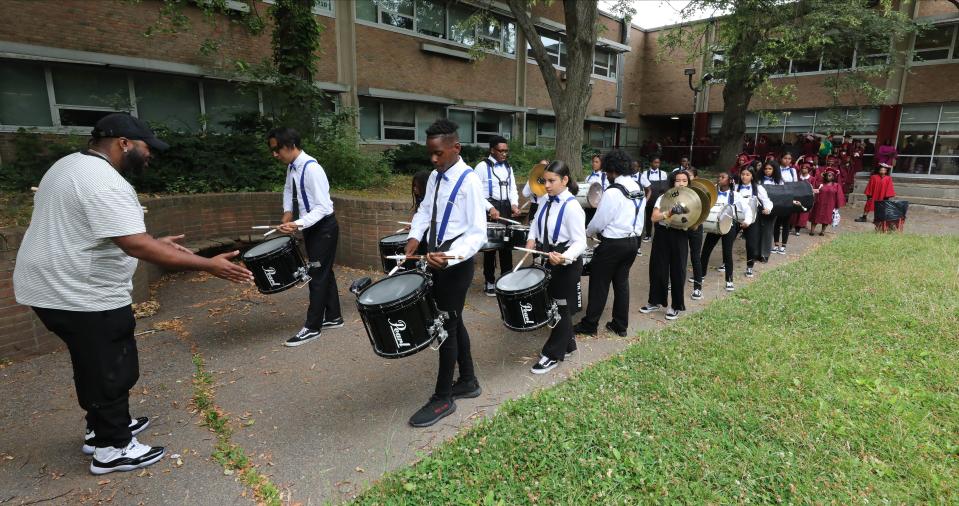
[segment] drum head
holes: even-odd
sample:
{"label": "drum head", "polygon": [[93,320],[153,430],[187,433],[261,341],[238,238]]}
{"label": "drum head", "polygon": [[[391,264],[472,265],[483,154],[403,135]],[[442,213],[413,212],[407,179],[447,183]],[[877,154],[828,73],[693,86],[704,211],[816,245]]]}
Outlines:
{"label": "drum head", "polygon": [[243,255],[243,260],[260,257],[264,255],[283,248],[291,241],[291,237],[279,237],[257,245],[246,251]]}
{"label": "drum head", "polygon": [[425,280],[423,275],[415,272],[409,272],[381,279],[368,287],[358,296],[358,303],[365,305],[379,305],[399,300],[413,293],[423,285]]}
{"label": "drum head", "polygon": [[405,244],[408,239],[408,234],[402,233],[400,234],[396,234],[385,237],[380,240],[380,243],[387,244]]}
{"label": "drum head", "polygon": [[496,230],[504,230],[506,229],[506,225],[500,223],[496,223],[488,222],[487,225],[488,231],[489,229]]}
{"label": "drum head", "polygon": [[496,288],[508,292],[522,291],[537,285],[545,279],[545,270],[534,268],[524,268],[515,272],[511,272],[504,275],[496,282]]}

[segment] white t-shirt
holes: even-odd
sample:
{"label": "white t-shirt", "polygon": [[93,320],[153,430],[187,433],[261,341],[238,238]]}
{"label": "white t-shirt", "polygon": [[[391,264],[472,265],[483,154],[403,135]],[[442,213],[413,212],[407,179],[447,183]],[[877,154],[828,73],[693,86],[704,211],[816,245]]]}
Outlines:
{"label": "white t-shirt", "polygon": [[98,156],[75,153],[59,159],[43,177],[35,196],[33,216],[17,255],[13,279],[16,301],[21,304],[45,308],[87,312],[111,310],[131,304],[132,280],[137,262],[114,243],[111,238],[146,232],[142,210],[133,187],[104,159]]}

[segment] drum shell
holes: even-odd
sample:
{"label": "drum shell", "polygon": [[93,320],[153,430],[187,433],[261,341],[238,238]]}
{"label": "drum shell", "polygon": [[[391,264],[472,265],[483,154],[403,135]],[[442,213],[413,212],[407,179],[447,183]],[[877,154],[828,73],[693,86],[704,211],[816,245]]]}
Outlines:
{"label": "drum shell", "polygon": [[479,249],[482,251],[489,251],[503,249],[507,244],[507,226],[497,223],[487,223],[487,242]]}
{"label": "drum shell", "polygon": [[547,290],[550,277],[548,271],[539,267],[535,266],[528,268],[540,269],[547,273],[545,277],[537,284],[522,290],[512,291],[501,290],[498,286],[495,290],[502,321],[506,327],[516,331],[530,331],[540,328],[548,322],[550,317],[549,311],[553,302],[549,296]]}
{"label": "drum shell", "polygon": [[789,182],[782,185],[764,185],[768,196],[773,204],[773,208],[770,214],[774,216],[788,216],[793,213],[803,211],[793,204],[794,200],[800,202],[804,208],[808,210],[812,208],[814,201],[814,197],[811,185],[803,181],[797,182]]}
{"label": "drum shell", "polygon": [[529,226],[523,225],[510,225],[507,230],[508,238],[508,244],[515,247],[525,247],[528,239]]}
{"label": "drum shell", "polygon": [[900,200],[884,200],[875,202],[874,216],[874,220],[878,222],[885,221],[897,221],[905,218],[908,208],[909,202]]}
{"label": "drum shell", "polygon": [[589,277],[591,272],[590,265],[592,258],[594,254],[594,248],[587,248],[582,255],[583,266],[581,276],[585,277]]}
{"label": "drum shell", "polygon": [[[434,340],[430,332],[430,328],[439,315],[439,311],[431,294],[424,277],[424,283],[420,288],[399,299],[379,304],[363,304],[357,298],[357,308],[365,327],[375,354],[381,357],[391,359],[406,357],[425,349]],[[424,276],[417,272],[400,274]],[[368,286],[364,291],[375,285]]]}
{"label": "drum shell", "polygon": [[253,274],[255,284],[259,292],[266,294],[279,293],[294,286],[301,281],[299,273],[306,271],[304,261],[299,251],[296,240],[292,238],[280,247],[263,254],[248,257],[245,253],[242,257],[244,264]]}
{"label": "drum shell", "polygon": [[[732,216],[734,212],[733,207],[727,204],[719,204],[712,207],[707,218],[703,224],[703,232],[721,235],[725,235],[732,228],[733,222]],[[719,218],[724,216],[729,217],[724,219]]]}
{"label": "drum shell", "polygon": [[[385,258],[388,256],[405,254],[406,240],[399,242],[390,242],[385,240],[397,235],[395,234],[392,235],[381,238],[378,244],[382,266],[384,273],[389,273],[397,264],[396,260],[392,260]],[[402,264],[405,269],[411,269],[415,267],[416,262],[413,260],[408,260]]]}

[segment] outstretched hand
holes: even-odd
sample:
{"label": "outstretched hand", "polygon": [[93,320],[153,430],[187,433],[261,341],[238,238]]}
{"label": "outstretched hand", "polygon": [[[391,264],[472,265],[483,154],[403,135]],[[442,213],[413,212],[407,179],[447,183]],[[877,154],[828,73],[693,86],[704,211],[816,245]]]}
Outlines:
{"label": "outstretched hand", "polygon": [[211,258],[211,266],[208,270],[209,273],[219,278],[238,283],[246,283],[252,281],[253,277],[252,273],[243,266],[233,263],[231,260],[239,254],[239,249],[234,251],[221,254]]}

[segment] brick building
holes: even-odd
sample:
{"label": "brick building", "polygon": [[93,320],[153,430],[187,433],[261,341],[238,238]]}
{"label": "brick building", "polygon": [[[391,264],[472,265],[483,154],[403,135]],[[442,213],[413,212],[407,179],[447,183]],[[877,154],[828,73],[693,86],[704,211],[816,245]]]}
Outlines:
{"label": "brick building", "polygon": [[[148,0],[136,3],[92,0],[4,0],[0,6],[5,22],[0,28],[0,159],[12,156],[3,140],[22,127],[45,133],[89,133],[89,126],[107,112],[125,108],[144,119],[187,131],[226,131],[224,123],[238,113],[270,110],[270,98],[252,86],[237,82],[233,70],[235,60],[255,63],[271,56],[269,29],[254,37],[241,24],[220,15],[210,24],[196,6],[183,8],[192,28],[174,35],[158,33],[146,38],[143,31],[157,18],[160,1]],[[339,106],[358,107],[360,131],[365,143],[385,146],[423,140],[425,126],[440,115],[459,122],[465,141],[482,144],[494,133],[542,147],[555,143],[554,114],[536,63],[522,53],[526,43],[503,3],[491,2],[498,23],[465,31],[460,23],[474,12],[469,1],[417,0],[316,0],[314,11],[323,28],[316,86],[330,92]],[[818,83],[835,70],[817,59],[789,62],[775,79],[797,85],[796,100],[783,109],[753,99],[747,134],[774,142],[789,141],[793,134],[810,131],[853,134],[871,141],[893,139],[902,154],[896,171],[945,176],[959,174],[959,88],[953,84],[959,77],[959,10],[948,0],[918,0],[911,16],[935,26],[909,43],[909,68],[886,84],[899,90],[882,106],[864,106],[849,98],[839,109],[828,109],[825,91]],[[684,54],[658,60],[659,39],[669,27],[643,30],[601,13],[602,30],[594,52],[593,89],[584,126],[586,143],[600,150],[620,145],[635,152],[645,138],[669,139],[675,155],[685,152],[694,120],[697,139],[718,131],[722,115],[722,84],[712,84],[694,101],[682,69],[695,66],[700,77],[712,62],[685,63]],[[551,6],[537,5],[532,14],[558,72],[562,72],[566,57],[562,8],[558,1]],[[844,67],[854,67],[887,57],[889,48],[849,48]],[[492,46],[482,59],[474,60],[468,49],[478,39]],[[836,131],[835,116],[857,118],[855,130]],[[219,50],[204,55],[199,49],[208,38],[220,41]],[[244,2],[229,2],[239,13],[250,7]],[[254,4],[264,18],[269,1]],[[779,119],[771,122],[758,111],[772,112]]]}

